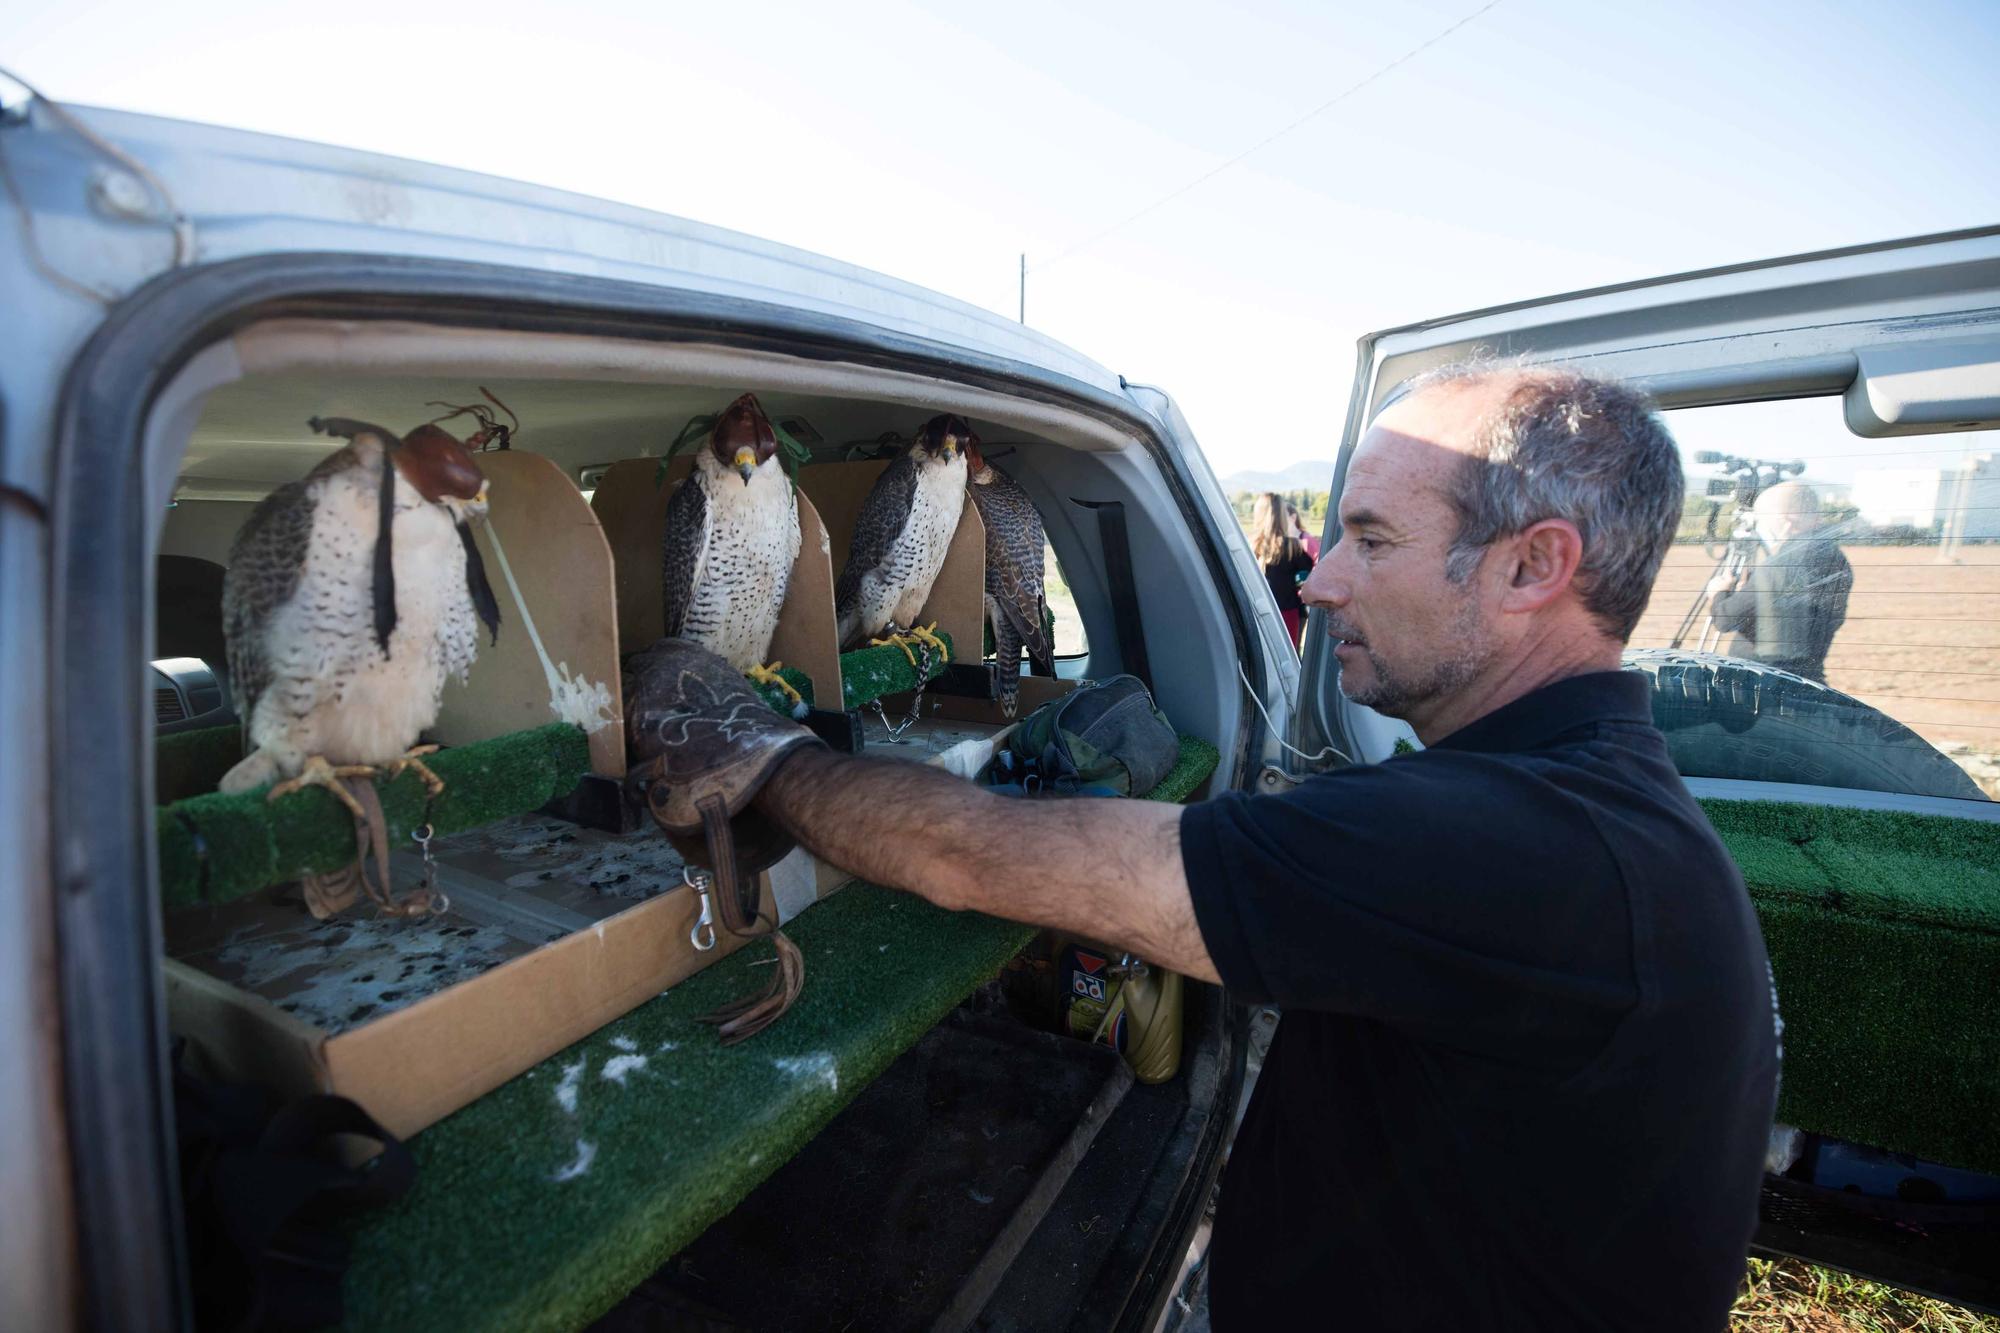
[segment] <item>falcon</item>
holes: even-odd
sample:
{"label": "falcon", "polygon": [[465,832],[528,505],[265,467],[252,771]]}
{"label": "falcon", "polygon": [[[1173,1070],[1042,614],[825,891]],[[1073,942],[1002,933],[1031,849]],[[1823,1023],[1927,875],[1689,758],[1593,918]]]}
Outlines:
{"label": "falcon", "polygon": [[915,621],[931,592],[963,510],[966,486],[965,445],[975,437],[964,417],[942,413],[926,423],[913,443],[876,479],[857,516],[848,558],[836,586],[836,607],[841,648],[860,647],[887,629],[893,635],[916,630]]}
{"label": "falcon", "polygon": [[465,445],[433,423],[400,438],[378,426],[346,419],[313,419],[313,430],[350,441],[297,481],[279,488],[257,506],[232,544],[223,586],[223,615],[231,685],[245,732],[245,757],[220,780],[221,792],[243,792],[274,782],[271,799],[308,785],[324,785],[365,823],[369,816],[338,779],[416,767],[435,796],[442,786],[417,757],[435,748],[412,749],[437,716],[446,679],[464,679],[476,657],[479,621],[497,638],[499,611],[467,524],[487,511],[486,479]]}
{"label": "falcon", "polygon": [[795,712],[803,716],[803,703],[775,671],[779,664],[765,665],[802,538],[793,486],[779,458],[776,433],[753,393],[737,398],[717,419],[689,475],[679,485],[668,503],[662,542],[664,633],[706,647],[755,680],[775,685],[792,698]]}
{"label": "falcon", "polygon": [[1052,678],[1055,674],[1047,627],[1044,587],[1044,529],[1039,513],[1026,491],[1010,476],[985,461],[975,436],[966,441],[968,492],[985,526],[986,562],[984,601],[986,618],[991,629],[998,669],[999,700],[1006,717],[1015,716],[1019,690],[1020,660],[1024,646],[1037,672]]}

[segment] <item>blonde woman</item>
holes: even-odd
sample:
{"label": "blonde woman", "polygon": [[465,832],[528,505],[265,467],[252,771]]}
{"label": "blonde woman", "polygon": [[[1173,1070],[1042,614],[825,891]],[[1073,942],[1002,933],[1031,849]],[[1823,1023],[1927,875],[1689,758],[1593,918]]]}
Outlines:
{"label": "blonde woman", "polygon": [[1296,647],[1300,641],[1304,609],[1298,591],[1300,582],[1311,572],[1314,562],[1294,533],[1286,502],[1279,494],[1267,492],[1259,495],[1254,504],[1250,528],[1251,544]]}

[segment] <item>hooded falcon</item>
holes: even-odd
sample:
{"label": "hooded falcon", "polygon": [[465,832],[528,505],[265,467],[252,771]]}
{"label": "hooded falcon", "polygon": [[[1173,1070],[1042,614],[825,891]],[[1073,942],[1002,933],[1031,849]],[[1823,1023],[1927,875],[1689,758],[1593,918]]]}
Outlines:
{"label": "hooded falcon", "polygon": [[888,628],[893,632],[912,629],[940,570],[963,509],[966,485],[965,444],[974,438],[967,422],[955,414],[940,414],[926,423],[911,446],[876,479],[857,516],[848,558],[836,584],[836,607],[841,648],[856,648]]}
{"label": "hooded falcon", "polygon": [[[465,676],[476,657],[479,620],[496,636],[500,615],[467,523],[486,512],[486,480],[466,446],[433,423],[400,438],[367,422],[314,418],[313,430],[350,440],[301,479],[277,489],[257,506],[232,544],[223,586],[224,625],[232,687],[245,732],[246,756],[222,778],[219,790],[240,793],[283,778],[272,797],[305,785],[325,785],[361,818],[367,817],[335,779],[413,765],[412,748],[437,717],[445,679]],[[417,763],[435,793],[438,781]]]}
{"label": "hooded falcon", "polygon": [[999,699],[1006,717],[1015,716],[1019,687],[1020,659],[1024,646],[1038,673],[1052,678],[1055,674],[1047,627],[1044,588],[1044,529],[1039,513],[1026,491],[1011,477],[985,461],[975,436],[966,442],[969,493],[985,526],[986,560],[984,605],[994,644],[998,670]]}
{"label": "hooded falcon", "polygon": [[738,397],[717,419],[689,475],[680,484],[668,503],[662,542],[664,633],[711,649],[739,671],[790,690],[765,664],[801,542],[797,504],[791,482],[779,458],[775,429],[752,393]]}

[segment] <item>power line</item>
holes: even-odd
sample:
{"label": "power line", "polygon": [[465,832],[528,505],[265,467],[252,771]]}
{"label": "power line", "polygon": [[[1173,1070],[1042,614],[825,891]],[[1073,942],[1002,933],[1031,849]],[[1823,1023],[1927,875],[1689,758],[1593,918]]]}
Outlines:
{"label": "power line", "polygon": [[1369,86],[1500,4],[1503,0],[1490,0],[1485,5],[1455,22],[1283,127],[1125,219],[1060,252],[1052,259],[1026,268],[1023,274],[1042,271],[1059,263],[1147,216],[1191,191]]}

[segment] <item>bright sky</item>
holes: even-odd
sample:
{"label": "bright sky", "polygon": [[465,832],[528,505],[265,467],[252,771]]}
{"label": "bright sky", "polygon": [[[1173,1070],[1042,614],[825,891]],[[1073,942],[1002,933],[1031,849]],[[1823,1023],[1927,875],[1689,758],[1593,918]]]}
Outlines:
{"label": "bright sky", "polygon": [[1012,316],[1019,253],[1029,254],[1028,322],[1136,381],[1158,384],[1177,397],[1220,474],[1332,455],[1352,379],[1355,338],[1372,329],[1582,286],[2000,221],[2000,13],[1989,0],[1762,4],[1709,0],[1640,7],[1585,0],[1506,0],[1339,105],[1131,225],[1065,258],[1065,252],[1207,172],[1478,9],[1482,3],[1066,3],[681,4],[650,0],[562,5],[355,0],[335,6],[272,5],[265,0],[0,0],[1,62],[60,98],[345,144],[562,187],[744,230],[880,270]]}

